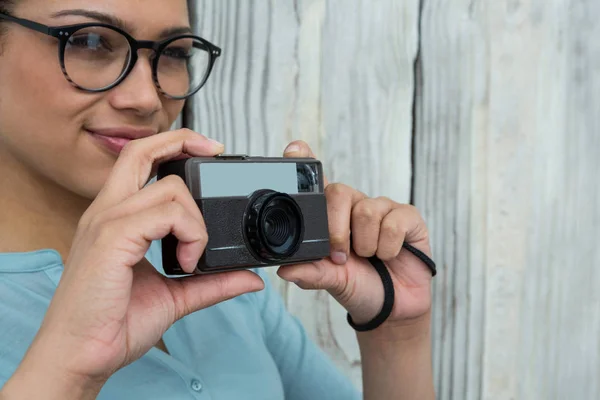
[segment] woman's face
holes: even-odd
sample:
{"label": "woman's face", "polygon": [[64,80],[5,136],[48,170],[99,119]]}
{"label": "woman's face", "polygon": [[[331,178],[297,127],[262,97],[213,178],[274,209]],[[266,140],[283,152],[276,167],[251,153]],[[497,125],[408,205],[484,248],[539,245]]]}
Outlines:
{"label": "woman's face", "polygon": [[[90,199],[95,197],[103,185],[118,156],[118,149],[124,140],[102,140],[102,134],[110,136],[145,136],[168,130],[182,109],[183,101],[169,99],[160,95],[153,82],[149,51],[140,49],[138,61],[130,75],[117,87],[103,93],[88,93],[75,88],[64,77],[58,59],[58,40],[12,23],[5,23],[6,33],[0,45],[0,169],[11,168],[15,179],[23,179],[19,174],[26,173],[62,186],[72,192]],[[90,22],[106,22],[85,16],[68,14],[68,10],[92,11],[122,22],[124,30],[138,40],[160,40],[168,29],[190,27],[186,0],[19,0],[12,14],[17,17],[28,19],[50,26],[58,26]]]}

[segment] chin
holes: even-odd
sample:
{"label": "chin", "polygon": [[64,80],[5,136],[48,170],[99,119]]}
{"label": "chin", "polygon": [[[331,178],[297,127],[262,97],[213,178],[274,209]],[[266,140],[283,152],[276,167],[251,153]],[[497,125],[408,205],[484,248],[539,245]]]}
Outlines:
{"label": "chin", "polygon": [[97,197],[101,190],[102,186],[98,185],[91,184],[91,182],[87,182],[81,186],[81,184],[75,187],[73,186],[66,188],[75,195],[82,198],[90,201],[91,202]]}
{"label": "chin", "polygon": [[[62,184],[62,186],[75,195],[82,198],[92,201],[96,198],[105,184],[110,174],[110,168],[102,171],[98,170],[94,171],[84,171],[84,176],[80,173],[70,177],[67,181]],[[85,172],[89,172],[86,175]]]}

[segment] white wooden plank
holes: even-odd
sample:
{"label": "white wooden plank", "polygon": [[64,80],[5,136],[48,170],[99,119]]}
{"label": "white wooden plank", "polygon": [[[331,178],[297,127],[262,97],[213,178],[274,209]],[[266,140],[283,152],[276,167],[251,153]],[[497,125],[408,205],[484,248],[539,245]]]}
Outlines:
{"label": "white wooden plank", "polygon": [[593,1],[556,1],[549,7],[536,6],[532,25],[541,20],[550,22],[540,27],[544,40],[539,53],[534,84],[539,94],[535,104],[535,119],[533,181],[530,193],[533,222],[528,224],[531,235],[527,257],[525,281],[529,288],[524,296],[521,335],[529,340],[522,344],[522,352],[528,351],[532,358],[529,362],[522,360],[519,365],[523,379],[519,381],[519,395],[524,396],[537,393],[548,398],[600,398],[600,344],[600,296],[597,291],[600,280],[600,253],[596,243],[600,233],[600,185],[597,179],[600,163],[597,156],[600,142],[597,132],[600,122],[597,111],[600,104],[600,45],[589,39],[600,34],[596,21],[600,13],[600,3]]}
{"label": "white wooden plank", "polygon": [[600,3],[593,1],[545,1],[491,2],[426,0],[424,6],[422,24],[422,89],[418,94],[416,149],[416,204],[423,209],[430,226],[434,251],[443,271],[435,284],[434,361],[438,399],[599,399],[600,353],[600,297],[595,289],[600,285],[600,251],[595,243],[600,234],[599,212],[600,186],[596,177],[600,165],[596,154],[600,146],[597,130],[599,125],[600,47],[593,39],[599,32]]}
{"label": "white wooden plank", "polygon": [[447,2],[430,0],[424,2],[421,19],[421,57],[416,69],[420,70],[419,89],[417,95],[416,130],[415,203],[422,211],[430,229],[432,245],[436,260],[440,266],[440,273],[434,281],[434,370],[438,399],[479,399],[483,350],[483,333],[485,286],[483,263],[485,255],[474,239],[485,235],[485,198],[477,186],[486,183],[484,177],[476,173],[484,166],[485,159],[477,158],[485,145],[476,134],[486,122],[486,115],[482,109],[485,103],[485,66],[482,62],[481,26],[473,16],[478,9],[469,9],[470,1]]}

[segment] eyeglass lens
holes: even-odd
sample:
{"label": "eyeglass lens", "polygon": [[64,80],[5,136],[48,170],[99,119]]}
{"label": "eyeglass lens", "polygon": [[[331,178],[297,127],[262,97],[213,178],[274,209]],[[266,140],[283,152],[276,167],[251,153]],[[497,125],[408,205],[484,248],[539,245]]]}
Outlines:
{"label": "eyeglass lens", "polygon": [[[119,80],[128,68],[132,58],[132,51],[128,39],[117,31],[104,27],[87,27],[74,32],[69,39],[64,50],[64,64],[67,75],[76,85],[89,90],[99,90],[107,87]],[[210,66],[210,53],[204,44],[193,38],[181,38],[171,43],[158,54],[156,77],[161,90],[166,94],[173,97],[183,97],[195,91],[205,82]]]}

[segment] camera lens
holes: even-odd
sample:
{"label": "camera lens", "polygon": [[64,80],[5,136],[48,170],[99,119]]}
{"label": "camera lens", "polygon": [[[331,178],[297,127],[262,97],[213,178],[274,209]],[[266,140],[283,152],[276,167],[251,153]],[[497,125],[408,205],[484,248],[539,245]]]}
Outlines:
{"label": "camera lens", "polygon": [[287,242],[293,239],[298,230],[298,221],[293,209],[287,204],[280,200],[270,203],[264,212],[262,228],[264,237],[269,244],[274,247],[284,246]]}
{"label": "camera lens", "polygon": [[245,230],[249,244],[254,252],[261,258],[268,261],[275,261],[290,257],[297,251],[303,239],[304,229],[302,212],[295,200],[287,194],[270,191],[262,191],[251,199],[246,218]]}

